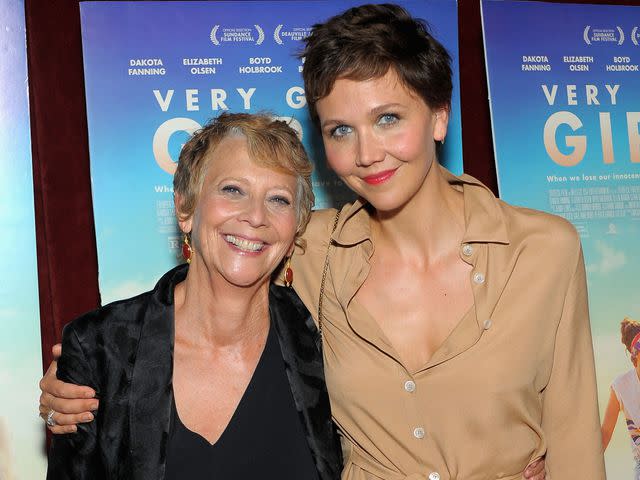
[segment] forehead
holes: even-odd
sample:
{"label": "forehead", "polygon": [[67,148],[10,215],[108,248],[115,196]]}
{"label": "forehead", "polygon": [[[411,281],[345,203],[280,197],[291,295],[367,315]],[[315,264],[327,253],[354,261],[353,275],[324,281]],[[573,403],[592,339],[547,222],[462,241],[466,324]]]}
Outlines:
{"label": "forehead", "polygon": [[394,104],[409,107],[427,108],[422,98],[415,92],[404,85],[400,80],[394,69],[389,69],[384,76],[363,80],[356,80],[348,78],[340,78],[336,80],[329,94],[317,101],[316,108],[321,121],[331,119],[336,115],[341,117],[353,113],[364,111],[370,111],[381,106]]}
{"label": "forehead", "polygon": [[247,180],[245,181],[259,182],[269,187],[280,187],[295,188],[296,180],[294,176],[275,168],[269,167],[259,160],[250,156],[246,137],[239,135],[231,135],[226,137],[211,151],[206,154],[207,165],[205,176],[205,182],[227,177]]}

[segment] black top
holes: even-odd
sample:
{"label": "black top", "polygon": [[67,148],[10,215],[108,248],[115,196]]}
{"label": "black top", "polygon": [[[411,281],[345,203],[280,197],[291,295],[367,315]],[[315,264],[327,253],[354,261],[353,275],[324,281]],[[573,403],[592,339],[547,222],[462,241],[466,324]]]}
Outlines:
{"label": "black top", "polygon": [[[174,289],[187,276],[188,265],[181,265],[167,272],[152,290],[129,299],[115,302],[82,316],[65,326],[63,334],[63,353],[58,362],[57,377],[64,381],[93,387],[101,400],[95,421],[78,425],[78,432],[72,435],[57,435],[53,437],[47,474],[47,480],[109,479],[154,480],[165,478],[168,439],[171,425],[174,327]],[[307,446],[321,480],[339,480],[342,467],[341,451],[337,434],[331,419],[329,399],[324,378],[320,335],[309,312],[292,289],[271,284],[269,291],[269,311],[272,328],[279,344],[285,373]],[[272,433],[277,434],[282,426],[279,421]],[[243,441],[242,451],[249,452]]]}
{"label": "black top", "polygon": [[171,425],[169,434],[165,480],[187,479],[237,480],[258,478],[268,480],[314,480],[318,479],[317,471],[296,409],[286,374],[279,343],[274,328],[270,328],[265,347],[251,379],[229,423],[216,443],[212,445],[203,437],[185,427],[178,416],[174,400],[172,404]]}

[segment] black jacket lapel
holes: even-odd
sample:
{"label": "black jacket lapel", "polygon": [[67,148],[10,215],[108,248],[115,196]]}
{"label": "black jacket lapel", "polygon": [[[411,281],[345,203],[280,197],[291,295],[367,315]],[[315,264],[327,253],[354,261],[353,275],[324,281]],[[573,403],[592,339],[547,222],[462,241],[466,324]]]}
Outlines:
{"label": "black jacket lapel", "polygon": [[322,480],[339,480],[342,467],[341,449],[335,427],[331,420],[329,399],[325,382],[322,355],[317,346],[320,342],[320,335],[309,312],[292,289],[271,284],[270,293],[270,315],[279,340],[285,366],[295,404],[299,414],[311,452]]}
{"label": "black jacket lapel", "polygon": [[171,411],[174,328],[174,286],[186,277],[187,266],[180,266],[166,273],[158,283],[145,309],[141,310],[142,325],[131,385],[130,419],[132,470],[132,478],[157,480],[164,477]]}

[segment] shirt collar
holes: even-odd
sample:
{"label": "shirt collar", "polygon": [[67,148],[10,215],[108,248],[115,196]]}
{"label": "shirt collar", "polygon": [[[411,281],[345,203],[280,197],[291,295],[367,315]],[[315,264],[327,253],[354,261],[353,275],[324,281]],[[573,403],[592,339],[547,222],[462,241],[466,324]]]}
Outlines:
{"label": "shirt collar", "polygon": [[504,215],[502,209],[501,201],[495,197],[491,190],[474,177],[466,174],[457,177],[443,167],[440,167],[443,175],[450,185],[457,186],[463,189],[464,197],[465,233],[463,237],[463,243],[477,242],[482,243],[492,243],[509,244],[509,240]]}
{"label": "shirt collar", "polygon": [[[509,242],[505,221],[500,202],[486,186],[472,176],[466,174],[456,176],[443,167],[439,166],[442,174],[449,184],[462,189],[464,196],[465,222],[465,233],[463,237],[463,243],[493,243],[508,244]],[[338,244],[346,246],[357,244],[367,240],[371,241],[371,232],[369,218],[369,213],[366,208],[368,203],[359,197],[355,202],[347,204],[341,208],[339,221],[331,238]]]}

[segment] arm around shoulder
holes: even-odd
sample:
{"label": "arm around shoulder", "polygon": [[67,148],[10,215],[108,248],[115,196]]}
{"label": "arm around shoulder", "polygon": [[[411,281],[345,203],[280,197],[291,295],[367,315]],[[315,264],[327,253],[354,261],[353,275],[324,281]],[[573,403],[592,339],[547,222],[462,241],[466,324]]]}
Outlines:
{"label": "arm around shoulder", "polygon": [[[77,433],[60,435],[55,435],[52,440],[51,448],[49,454],[49,462],[47,476],[48,480],[89,478],[96,479],[106,478],[106,473],[101,465],[98,449],[97,435],[98,425],[97,420],[92,422],[78,425]],[[73,324],[66,326],[63,333],[63,346],[62,355],[59,360],[57,375],[59,379],[66,382],[92,386],[99,393],[91,367]]]}

